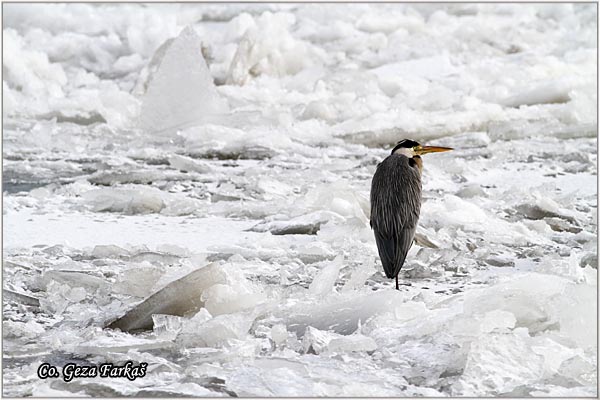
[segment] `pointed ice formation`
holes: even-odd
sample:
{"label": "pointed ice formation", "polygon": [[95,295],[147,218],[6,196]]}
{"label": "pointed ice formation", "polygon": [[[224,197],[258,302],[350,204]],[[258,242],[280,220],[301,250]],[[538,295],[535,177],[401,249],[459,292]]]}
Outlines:
{"label": "pointed ice formation", "polygon": [[157,50],[160,54],[156,54],[155,58],[159,58],[157,71],[151,77],[142,101],[140,120],[140,127],[145,131],[156,133],[166,132],[191,126],[204,120],[206,116],[226,113],[228,109],[227,104],[218,94],[206,63],[202,54],[202,42],[192,27],[187,26],[178,37],[167,43]]}

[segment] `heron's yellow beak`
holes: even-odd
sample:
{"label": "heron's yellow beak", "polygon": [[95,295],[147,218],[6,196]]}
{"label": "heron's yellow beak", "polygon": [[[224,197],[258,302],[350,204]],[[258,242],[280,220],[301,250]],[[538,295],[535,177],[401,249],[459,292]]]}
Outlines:
{"label": "heron's yellow beak", "polygon": [[414,148],[414,150],[417,155],[421,155],[429,153],[440,152],[444,152],[453,150],[453,148],[446,147],[430,146],[419,146]]}

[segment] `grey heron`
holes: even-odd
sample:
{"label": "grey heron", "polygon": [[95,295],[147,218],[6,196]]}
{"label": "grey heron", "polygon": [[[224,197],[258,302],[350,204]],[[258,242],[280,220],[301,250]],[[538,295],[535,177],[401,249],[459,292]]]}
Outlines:
{"label": "grey heron", "polygon": [[370,223],[374,233],[380,258],[387,278],[396,278],[396,289],[399,290],[398,275],[404,263],[407,254],[413,242],[421,207],[421,190],[422,160],[420,156],[428,153],[449,151],[454,149],[448,147],[424,146],[415,141],[409,139],[405,139],[397,143],[389,156],[378,165],[372,180],[370,197],[371,207],[371,216]]}

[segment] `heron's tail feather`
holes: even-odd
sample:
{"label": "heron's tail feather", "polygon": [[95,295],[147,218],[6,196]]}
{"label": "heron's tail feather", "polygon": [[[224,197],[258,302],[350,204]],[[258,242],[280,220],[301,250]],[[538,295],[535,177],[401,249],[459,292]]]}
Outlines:
{"label": "heron's tail feather", "polygon": [[394,271],[394,263],[396,251],[395,250],[396,245],[395,238],[386,238],[379,232],[375,229],[375,236],[379,254],[385,273],[387,278],[392,278],[396,275],[393,275]]}
{"label": "heron's tail feather", "polygon": [[416,227],[410,228],[401,230],[400,234],[396,238],[396,257],[394,265],[394,277],[398,274],[402,267],[404,263],[407,256],[408,252],[413,244]]}
{"label": "heron's tail feather", "polygon": [[398,275],[405,261],[408,252],[413,242],[416,227],[413,228],[403,229],[398,234],[387,237],[375,229],[375,237],[381,261],[387,278],[393,278]]}

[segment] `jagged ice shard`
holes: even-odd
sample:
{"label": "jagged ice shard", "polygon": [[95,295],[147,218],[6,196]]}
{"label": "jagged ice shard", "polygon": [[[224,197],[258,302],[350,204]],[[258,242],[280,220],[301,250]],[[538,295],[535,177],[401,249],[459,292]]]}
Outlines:
{"label": "jagged ice shard", "polygon": [[201,40],[192,27],[188,26],[182,30],[179,36],[159,48],[155,57],[160,57],[157,70],[151,77],[142,100],[141,112],[139,123],[142,130],[155,133],[163,133],[192,126],[203,121],[206,116],[226,113],[228,109],[227,103],[222,99],[217,91],[202,53],[202,44]]}

